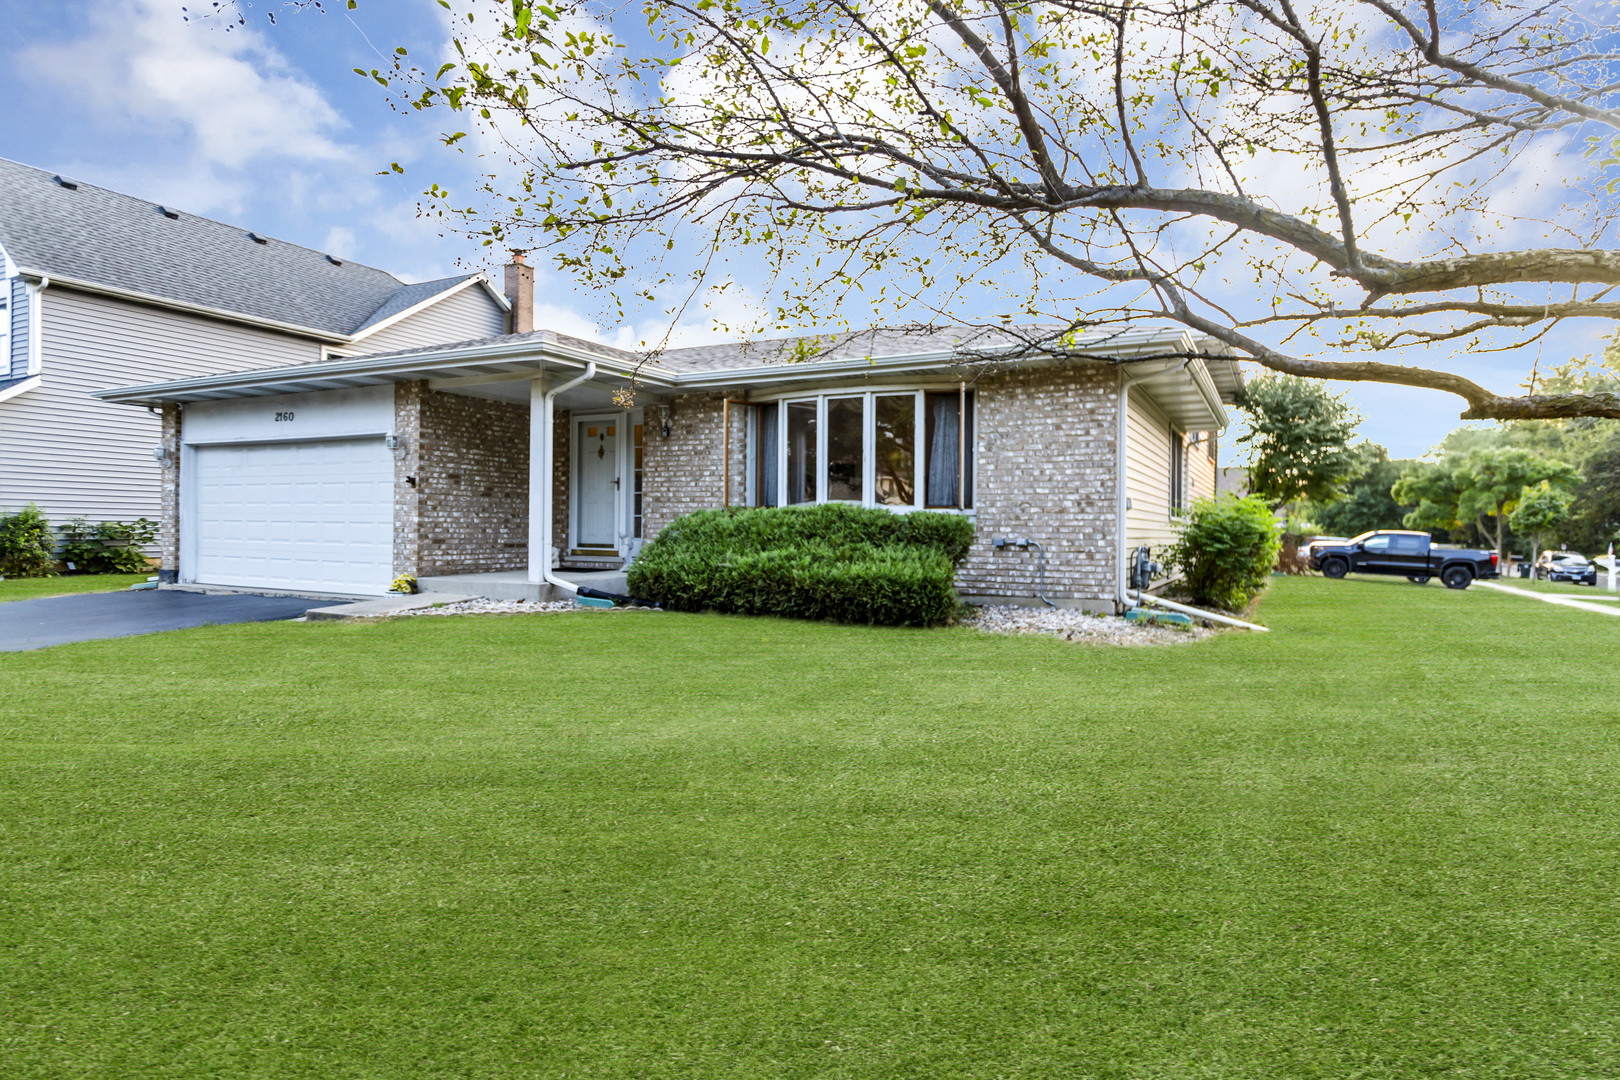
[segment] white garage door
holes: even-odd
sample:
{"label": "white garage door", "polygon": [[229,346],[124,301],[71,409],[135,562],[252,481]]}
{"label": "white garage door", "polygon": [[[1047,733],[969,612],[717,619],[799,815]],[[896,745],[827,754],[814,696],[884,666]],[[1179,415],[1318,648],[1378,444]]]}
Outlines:
{"label": "white garage door", "polygon": [[383,594],[392,578],[393,461],[380,436],[362,439],[239,446],[205,446],[195,449],[195,579],[198,583],[359,594]]}

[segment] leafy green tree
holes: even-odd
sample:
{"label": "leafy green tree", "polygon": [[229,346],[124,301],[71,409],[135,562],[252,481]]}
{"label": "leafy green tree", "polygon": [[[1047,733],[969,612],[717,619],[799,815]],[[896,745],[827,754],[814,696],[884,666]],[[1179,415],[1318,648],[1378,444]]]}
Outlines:
{"label": "leafy green tree", "polygon": [[1566,542],[1576,549],[1591,554],[1601,553],[1620,536],[1620,443],[1587,459],[1583,472],[1583,478],[1573,503]]}
{"label": "leafy green tree", "polygon": [[1384,447],[1364,440],[1353,448],[1359,460],[1358,474],[1345,486],[1343,498],[1328,504],[1312,504],[1307,514],[1321,531],[1342,536],[1355,536],[1370,530],[1400,528],[1406,515],[1417,507],[1398,502],[1390,492],[1407,468],[1416,463],[1405,461],[1392,461]]}
{"label": "leafy green tree", "polygon": [[1343,496],[1345,486],[1362,468],[1362,459],[1350,444],[1361,418],[1344,400],[1344,394],[1333,394],[1321,382],[1283,374],[1264,374],[1250,381],[1239,403],[1245,418],[1245,429],[1235,442],[1247,445],[1250,454],[1249,481],[1251,492],[1264,498],[1274,510],[1301,498],[1327,504]]}
{"label": "leafy green tree", "polygon": [[1571,487],[1580,475],[1568,463],[1549,459],[1520,448],[1496,447],[1445,458],[1437,464],[1422,463],[1404,474],[1391,491],[1394,498],[1417,506],[1405,519],[1407,527],[1422,529],[1438,526],[1452,530],[1472,524],[1505,559],[1509,519],[1525,489],[1546,481],[1561,487]]}
{"label": "leafy green tree", "polygon": [[[634,297],[675,310],[737,268],[738,252],[756,250],[764,324],[829,325],[917,319],[996,328],[1023,317],[1030,349],[1061,353],[1092,329],[1170,319],[1270,369],[1315,378],[1429,386],[1462,397],[1471,419],[1620,414],[1620,393],[1499,396],[1464,375],[1401,363],[1402,347],[1456,341],[1462,358],[1478,343],[1531,339],[1561,319],[1619,316],[1620,254],[1604,241],[1620,210],[1611,193],[1620,182],[1620,66],[1608,21],[1587,8],[1512,0],[1438,7],[1373,0],[1306,6],[1279,0],[1154,5],[1122,0],[848,2],[753,0],[552,5],[535,0],[439,0],[450,12],[453,51],[416,62],[404,47],[362,76],[384,84],[401,108],[438,109],[447,146],[498,145],[515,169],[487,166],[479,195],[431,184],[424,205],[492,245],[555,249],[559,265],[604,290],[607,309]],[[1527,167],[1538,177],[1536,235],[1581,237],[1578,248],[1505,249],[1505,232],[1478,226],[1521,187]],[[1377,358],[1315,359],[1303,354],[1319,344]],[[247,0],[220,0],[208,10],[241,20]],[[1569,139],[1586,136],[1587,162],[1572,162]],[[317,0],[284,0],[294,8],[325,9]]]}
{"label": "leafy green tree", "polygon": [[1567,525],[1573,496],[1566,490],[1553,486],[1545,479],[1538,484],[1524,489],[1510,517],[1510,523],[1515,533],[1532,541],[1532,559]]}

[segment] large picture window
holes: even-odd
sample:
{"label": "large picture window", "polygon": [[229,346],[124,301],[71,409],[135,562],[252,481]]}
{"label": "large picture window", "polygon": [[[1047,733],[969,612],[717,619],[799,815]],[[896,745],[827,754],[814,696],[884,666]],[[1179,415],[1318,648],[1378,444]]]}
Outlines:
{"label": "large picture window", "polygon": [[967,509],[973,506],[973,394],[959,389],[946,392],[911,390],[832,393],[756,406],[753,497],[756,506],[793,505],[830,501],[899,508]]}

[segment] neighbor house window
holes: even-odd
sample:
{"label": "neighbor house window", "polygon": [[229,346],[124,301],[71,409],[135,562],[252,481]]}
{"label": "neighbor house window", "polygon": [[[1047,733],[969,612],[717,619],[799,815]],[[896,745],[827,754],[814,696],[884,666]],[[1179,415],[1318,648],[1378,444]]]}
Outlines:
{"label": "neighbor house window", "polygon": [[917,390],[832,393],[756,406],[753,497],[756,506],[793,505],[833,501],[888,507],[958,509],[972,507],[972,446],[974,394],[956,390],[937,393]]}

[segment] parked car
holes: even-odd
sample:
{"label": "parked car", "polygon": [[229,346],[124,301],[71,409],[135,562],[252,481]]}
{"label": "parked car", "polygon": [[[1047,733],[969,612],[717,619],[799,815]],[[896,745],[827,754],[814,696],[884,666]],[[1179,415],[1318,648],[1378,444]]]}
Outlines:
{"label": "parked car", "polygon": [[1544,552],[1536,563],[1534,576],[1538,579],[1556,582],[1568,582],[1596,586],[1597,576],[1597,567],[1583,556],[1570,552]]}
{"label": "parked car", "polygon": [[1308,565],[1331,578],[1341,578],[1351,572],[1405,576],[1414,583],[1423,584],[1437,575],[1448,588],[1465,589],[1476,579],[1500,577],[1498,553],[1490,551],[1437,547],[1432,545],[1430,534],[1410,531],[1374,530],[1340,544],[1325,544],[1312,547]]}
{"label": "parked car", "polygon": [[[1547,551],[1541,553],[1534,566],[1533,576],[1538,580],[1565,581],[1575,580],[1581,583],[1595,584],[1596,569],[1590,561],[1580,554],[1566,551]],[[1592,580],[1587,581],[1588,574]]]}
{"label": "parked car", "polygon": [[1317,547],[1328,545],[1342,545],[1350,542],[1350,538],[1335,536],[1317,535],[1309,539],[1302,553],[1308,559]]}

